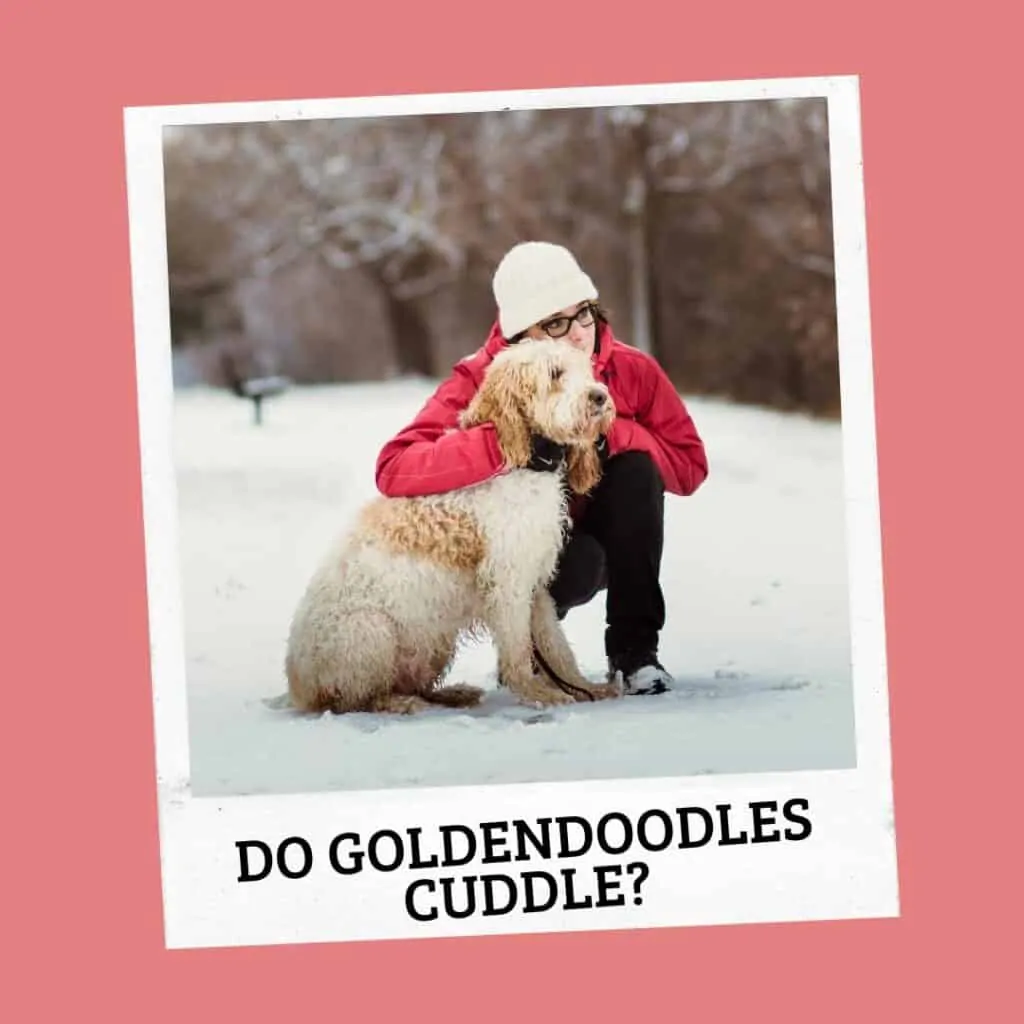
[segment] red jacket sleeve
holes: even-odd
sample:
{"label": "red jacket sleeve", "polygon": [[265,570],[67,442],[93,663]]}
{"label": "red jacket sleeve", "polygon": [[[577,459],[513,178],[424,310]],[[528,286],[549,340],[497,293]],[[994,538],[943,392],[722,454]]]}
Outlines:
{"label": "red jacket sleeve", "polygon": [[376,466],[376,481],[379,492],[390,497],[406,497],[440,493],[482,482],[504,470],[504,462],[493,425],[488,423],[463,430],[458,428],[458,415],[469,403],[477,386],[469,369],[463,364],[457,364],[452,374],[429,399],[412,422],[385,445],[379,454]]}
{"label": "red jacket sleeve", "polygon": [[617,417],[609,434],[609,449],[612,455],[627,450],[643,450],[651,455],[660,471],[666,488],[669,492],[684,496],[693,494],[708,476],[708,463],[704,446],[685,404],[663,370],[652,358],[633,354],[637,401],[635,414]]}

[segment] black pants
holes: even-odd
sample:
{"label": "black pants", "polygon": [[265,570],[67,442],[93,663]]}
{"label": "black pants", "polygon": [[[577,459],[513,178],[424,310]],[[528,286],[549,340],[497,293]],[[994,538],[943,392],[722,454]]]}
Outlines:
{"label": "black pants", "polygon": [[664,487],[658,469],[648,454],[629,450],[609,459],[601,480],[590,496],[586,511],[575,525],[561,556],[549,589],[561,617],[571,608],[588,603],[598,592],[607,588],[605,648],[610,660],[629,652],[656,652],[666,615],[660,577],[663,542]]}

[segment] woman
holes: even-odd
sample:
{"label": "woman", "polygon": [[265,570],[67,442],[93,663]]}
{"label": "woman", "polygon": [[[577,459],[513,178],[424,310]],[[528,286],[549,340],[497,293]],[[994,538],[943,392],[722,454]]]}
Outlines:
{"label": "woman", "polygon": [[[550,588],[561,617],[607,588],[605,645],[610,676],[621,671],[627,693],[659,693],[671,687],[672,678],[658,660],[659,637],[665,621],[665,605],[660,580],[665,492],[686,496],[693,494],[709,474],[704,447],[686,407],[661,367],[649,356],[617,340],[599,304],[597,289],[567,248],[535,240],[514,246],[497,265],[492,284],[499,315],[484,346],[458,364],[411,423],[383,447],[377,462],[377,488],[387,496],[408,496],[441,492],[481,482],[505,470],[492,424],[457,430],[457,416],[470,402],[490,361],[504,347],[526,338],[558,337],[590,354],[595,376],[610,388],[618,417],[601,446],[604,471],[598,487],[572,507],[573,528]],[[561,461],[562,449],[545,437],[533,438],[530,469],[555,470]]]}

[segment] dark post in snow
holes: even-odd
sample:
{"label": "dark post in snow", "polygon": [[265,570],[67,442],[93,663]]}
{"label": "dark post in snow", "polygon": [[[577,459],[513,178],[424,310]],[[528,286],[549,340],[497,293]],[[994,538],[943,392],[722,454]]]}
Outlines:
{"label": "dark post in snow", "polygon": [[262,403],[264,398],[279,394],[287,388],[291,381],[280,375],[250,379],[242,382],[240,394],[251,399],[254,404],[254,423],[259,426],[262,422]]}
{"label": "dark post in snow", "polygon": [[262,425],[262,405],[264,399],[281,393],[289,387],[292,381],[282,375],[271,375],[246,377],[239,372],[233,358],[226,353],[221,360],[222,368],[232,392],[239,397],[247,398],[253,402],[254,416],[254,424]]}

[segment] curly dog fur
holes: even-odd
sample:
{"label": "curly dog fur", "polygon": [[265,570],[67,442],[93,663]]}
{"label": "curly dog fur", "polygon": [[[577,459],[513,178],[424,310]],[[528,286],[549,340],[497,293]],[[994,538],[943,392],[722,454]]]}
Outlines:
{"label": "curly dog fur", "polygon": [[[615,415],[608,389],[593,379],[588,357],[564,342],[527,341],[502,352],[489,367],[479,391],[461,417],[461,427],[492,422],[507,466],[487,482],[449,493],[415,498],[378,498],[363,509],[352,529],[340,540],[316,570],[296,610],[290,630],[285,666],[292,703],[301,710],[341,712],[365,711],[410,713],[432,705],[471,706],[482,698],[481,688],[444,682],[461,638],[489,634],[496,645],[499,679],[524,703],[545,705],[620,696],[618,684],[594,684],[582,677],[545,586],[553,574],[568,524],[567,489],[582,495],[600,480],[600,462],[593,445],[599,433],[607,431]],[[556,473],[528,471],[531,430],[569,447],[565,467]],[[575,696],[563,691],[534,662],[534,643],[552,672],[570,684]]]}

